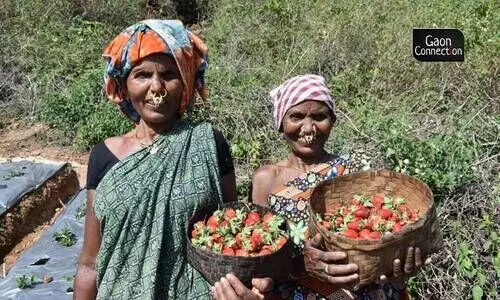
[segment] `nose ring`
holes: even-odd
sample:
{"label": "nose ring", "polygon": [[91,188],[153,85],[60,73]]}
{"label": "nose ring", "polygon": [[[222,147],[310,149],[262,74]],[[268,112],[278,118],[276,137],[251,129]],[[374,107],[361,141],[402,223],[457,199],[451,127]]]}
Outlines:
{"label": "nose ring", "polygon": [[168,93],[166,89],[164,89],[162,93],[163,94],[153,94],[152,101],[153,99],[153,104],[157,107],[163,103],[164,103],[165,100]]}

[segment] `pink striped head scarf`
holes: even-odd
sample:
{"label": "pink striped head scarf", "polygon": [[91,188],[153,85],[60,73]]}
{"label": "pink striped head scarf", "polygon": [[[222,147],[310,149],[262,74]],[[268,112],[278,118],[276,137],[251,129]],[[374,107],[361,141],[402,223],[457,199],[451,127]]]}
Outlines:
{"label": "pink striped head scarf", "polygon": [[281,124],[286,113],[290,108],[305,101],[310,100],[320,101],[326,104],[334,116],[335,110],[335,105],[328,89],[325,84],[325,80],[322,76],[311,74],[304,75],[300,75],[289,79],[279,86],[271,91],[270,94],[274,101],[274,118],[276,126],[279,130],[281,128]]}

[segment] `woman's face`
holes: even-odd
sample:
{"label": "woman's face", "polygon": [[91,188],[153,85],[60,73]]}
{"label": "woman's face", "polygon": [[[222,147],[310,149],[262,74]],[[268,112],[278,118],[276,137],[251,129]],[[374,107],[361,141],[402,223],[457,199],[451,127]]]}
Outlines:
{"label": "woman's face", "polygon": [[[126,80],[127,94],[134,108],[144,121],[157,124],[167,122],[173,118],[177,118],[177,113],[182,97],[183,85],[179,70],[174,59],[164,54],[155,54],[146,57],[132,69]],[[162,104],[155,105],[153,101],[153,96],[164,95],[166,90],[166,95]]]}
{"label": "woman's face", "polygon": [[313,157],[317,155],[321,155],[324,151],[323,149],[325,144],[328,139],[333,123],[332,115],[327,105],[318,101],[308,100],[290,108],[286,113],[283,120],[282,127],[284,135],[291,147],[293,152],[299,156],[308,157]]}

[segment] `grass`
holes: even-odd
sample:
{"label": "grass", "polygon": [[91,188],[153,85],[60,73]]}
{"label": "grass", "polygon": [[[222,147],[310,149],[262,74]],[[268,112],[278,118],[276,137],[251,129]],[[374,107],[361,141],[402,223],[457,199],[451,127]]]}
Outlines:
{"label": "grass", "polygon": [[[72,1],[70,5],[61,5],[62,1],[0,1],[0,16],[5,23],[0,34],[5,46],[0,48],[0,121],[15,117],[29,121],[40,120],[64,133],[60,141],[68,141],[76,147],[87,149],[105,137],[122,133],[130,129],[130,124],[104,99],[101,82],[103,67],[100,55],[105,44],[124,27],[141,18],[182,16],[191,23],[196,22],[210,49],[210,67],[206,73],[211,95],[211,108],[197,108],[190,117],[211,122],[224,133],[230,143],[237,170],[238,195],[244,200],[248,192],[250,178],[255,168],[264,163],[285,157],[288,149],[272,122],[272,104],[268,96],[268,91],[291,76],[303,73],[318,73],[325,77],[336,101],[339,116],[328,145],[330,151],[358,153],[374,168],[385,167],[419,177],[431,186],[438,202],[446,246],[435,258],[433,265],[408,283],[414,298],[465,299],[482,294],[492,299],[499,293],[491,283],[500,281],[498,240],[500,220],[498,162],[500,127],[500,98],[498,90],[500,58],[500,4],[496,1],[390,1],[323,1],[273,0],[251,1],[222,0],[216,1],[121,1],[119,5],[111,1]],[[465,63],[420,63],[411,56],[411,29],[419,27],[460,29],[465,35]]]}

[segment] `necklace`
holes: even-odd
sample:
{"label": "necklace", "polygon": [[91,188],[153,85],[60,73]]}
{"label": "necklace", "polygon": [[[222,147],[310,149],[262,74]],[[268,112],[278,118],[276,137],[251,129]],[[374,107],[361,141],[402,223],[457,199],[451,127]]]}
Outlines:
{"label": "necklace", "polygon": [[143,148],[143,149],[151,146],[151,149],[148,151],[152,154],[154,154],[158,152],[159,148],[159,146],[155,144],[151,144],[153,143],[151,142],[148,144],[145,143],[141,141],[141,140],[138,136],[138,131],[136,127],[135,132],[135,138],[138,142],[141,148]]}

